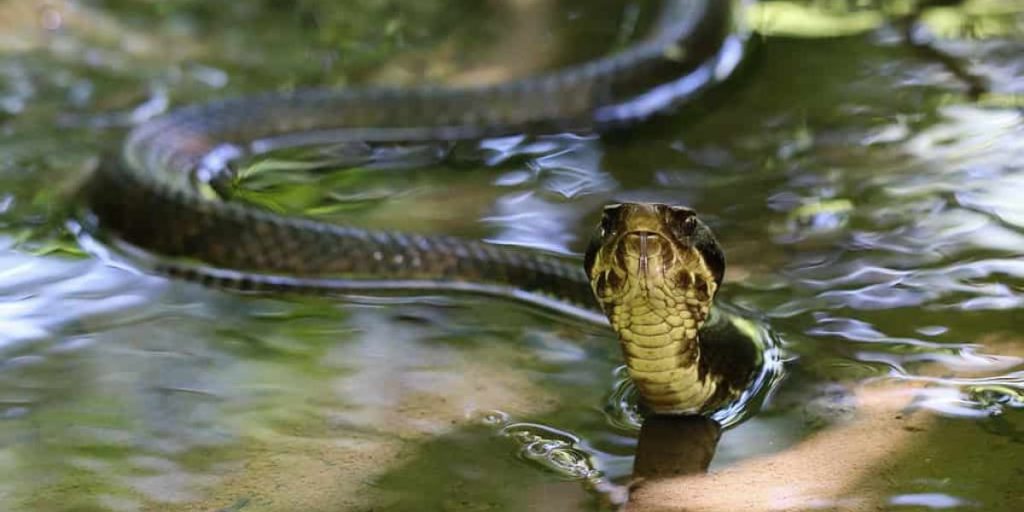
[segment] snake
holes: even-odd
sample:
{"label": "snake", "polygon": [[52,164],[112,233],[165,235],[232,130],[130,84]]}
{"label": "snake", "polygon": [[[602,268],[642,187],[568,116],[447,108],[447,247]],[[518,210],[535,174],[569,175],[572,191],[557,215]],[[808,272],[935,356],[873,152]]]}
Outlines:
{"label": "snake", "polygon": [[582,266],[573,258],[452,237],[372,230],[272,212],[229,200],[217,193],[234,177],[236,161],[278,149],[348,141],[378,143],[471,140],[515,134],[604,131],[628,126],[681,105],[729,76],[742,59],[747,36],[736,28],[734,3],[720,0],[662,0],[659,13],[646,35],[616,53],[547,73],[497,84],[455,87],[304,89],[224,99],[180,108],[138,124],[127,134],[119,156],[103,158],[82,190],[82,231],[155,273],[245,292],[442,291],[492,295],[522,301],[612,326],[618,334],[629,373],[645,406],[656,414],[709,414],[739,400],[765,365],[757,344],[713,304],[724,273],[724,254],[710,231],[691,209],[661,204],[627,203],[608,206]]}

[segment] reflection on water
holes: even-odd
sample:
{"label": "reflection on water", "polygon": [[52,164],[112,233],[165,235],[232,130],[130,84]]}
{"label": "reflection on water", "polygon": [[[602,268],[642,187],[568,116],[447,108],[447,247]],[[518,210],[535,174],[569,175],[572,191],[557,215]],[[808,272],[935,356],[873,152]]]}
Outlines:
{"label": "reflection on water", "polygon": [[494,214],[483,218],[483,222],[493,227],[497,234],[487,239],[493,243],[517,245],[564,253],[586,241],[589,234],[570,231],[566,227],[581,225],[584,218],[610,199],[617,186],[613,177],[601,167],[602,153],[598,139],[594,137],[561,136],[541,139],[537,141],[521,141],[517,144],[506,146],[499,141],[485,141],[483,147],[493,152],[487,159],[488,165],[496,165],[526,157],[527,164],[499,177],[497,184],[515,190],[497,199],[493,206]]}
{"label": "reflection on water", "polygon": [[[0,425],[0,502],[5,510],[363,509],[370,506],[522,509],[556,502],[565,510],[608,509],[631,479],[639,422],[618,372],[618,348],[610,333],[499,301],[445,297],[323,298],[233,295],[113,268],[83,256],[62,228],[63,187],[119,141],[122,127],[176,105],[249,91],[357,81],[371,61],[389,58],[408,41],[426,42],[407,25],[394,26],[387,43],[348,62],[324,40],[307,52],[309,18],[286,18],[267,6],[207,12],[196,2],[162,22],[160,7],[111,1],[49,3],[46,14],[22,0],[0,4],[0,23],[31,34],[0,40]],[[696,207],[716,231],[730,258],[722,300],[760,315],[785,344],[789,375],[756,415],[724,431],[711,469],[735,467],[796,448],[809,437],[862,417],[849,389],[866,382],[917,386],[907,410],[935,410],[942,418],[893,453],[898,468],[883,477],[868,472],[850,496],[820,496],[822,503],[856,496],[880,507],[1000,507],[1020,478],[1014,460],[1024,454],[1024,344],[1019,333],[1024,283],[1024,167],[1024,123],[1016,97],[1024,90],[1019,5],[980,15],[989,2],[966,2],[964,18],[980,29],[952,31],[955,6],[935,11],[928,20],[937,34],[976,35],[936,43],[991,83],[990,96],[975,105],[947,69],[905,48],[877,12],[865,9],[852,38],[815,40],[767,39],[744,77],[704,110],[687,110],[625,136],[510,138],[403,153],[393,148],[333,148],[326,166],[300,173],[260,172],[241,185],[249,200],[274,199],[282,207],[371,226],[456,234],[562,253],[579,253],[602,204],[617,199],[674,201]],[[611,1],[598,8],[567,0],[563,18],[569,43],[600,30],[623,33],[589,13],[615,12],[619,22],[645,20],[643,1],[626,15]],[[299,2],[323,21],[327,4]],[[260,44],[271,26],[280,45]]]}

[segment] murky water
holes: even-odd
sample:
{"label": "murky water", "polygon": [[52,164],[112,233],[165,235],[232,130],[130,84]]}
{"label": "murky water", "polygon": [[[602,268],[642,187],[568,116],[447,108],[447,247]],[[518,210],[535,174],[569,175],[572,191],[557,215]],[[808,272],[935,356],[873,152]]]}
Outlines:
{"label": "murky water", "polygon": [[[375,81],[496,79],[606,52],[630,37],[650,12],[646,2],[412,2],[400,11],[387,2],[247,2],[213,10],[206,2],[157,3],[8,0],[0,4],[0,449],[0,502],[5,510],[450,510],[600,510],[623,498],[638,434],[616,407],[619,352],[612,333],[502,301],[451,297],[323,298],[242,296],[141,274],[87,257],[64,227],[70,193],[99,157],[116,149],[126,127],[177,105],[256,90]],[[690,204],[715,228],[731,265],[720,299],[758,315],[786,343],[787,376],[757,415],[724,434],[712,469],[724,469],[788,450],[858,413],[848,391],[865,382],[919,385],[909,409],[937,412],[939,418],[893,452],[896,470],[859,477],[842,497],[895,509],[919,507],[1018,510],[1021,505],[1024,410],[1024,206],[1024,4],[975,1],[930,12],[940,46],[989,83],[990,92],[974,103],[947,67],[903,43],[893,24],[867,23],[848,38],[788,38],[780,21],[739,77],[699,105],[631,131],[601,139],[566,135],[492,140],[460,146],[381,150],[373,163],[321,176],[253,172],[242,185],[241,200],[371,226],[467,236],[561,252],[579,252],[603,203],[617,198]],[[337,148],[316,158],[364,158],[357,149]],[[263,170],[293,163],[297,155],[277,155]],[[496,59],[513,47],[535,58]],[[835,496],[820,496],[821,503],[846,503]]]}

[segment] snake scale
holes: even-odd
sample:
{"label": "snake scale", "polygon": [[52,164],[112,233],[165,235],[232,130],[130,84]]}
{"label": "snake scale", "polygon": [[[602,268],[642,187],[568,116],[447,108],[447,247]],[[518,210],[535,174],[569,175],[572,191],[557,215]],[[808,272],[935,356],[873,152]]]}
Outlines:
{"label": "snake scale", "polygon": [[[120,157],[102,162],[84,189],[84,225],[100,239],[126,250],[154,255],[151,271],[213,285],[255,291],[341,292],[371,290],[445,290],[490,294],[526,301],[605,323],[606,316],[619,334],[629,370],[646,405],[656,413],[707,413],[738,399],[762,363],[754,343],[710,307],[725,265],[716,241],[690,211],[663,205],[624,205],[607,209],[604,217],[617,225],[616,237],[603,230],[587,258],[589,276],[576,260],[450,237],[374,231],[285,216],[210,197],[201,191],[231,178],[233,161],[279,148],[345,141],[398,142],[475,139],[521,133],[592,132],[639,121],[694,97],[732,72],[742,56],[744,36],[733,29],[734,3],[720,0],[663,0],[658,18],[645,38],[610,56],[533,77],[488,86],[303,90],[244,97],[185,107],[136,126],[128,135]],[[691,246],[693,229],[700,233],[702,246]],[[676,238],[676,220],[689,227]],[[703,259],[710,254],[720,255],[715,262]]]}

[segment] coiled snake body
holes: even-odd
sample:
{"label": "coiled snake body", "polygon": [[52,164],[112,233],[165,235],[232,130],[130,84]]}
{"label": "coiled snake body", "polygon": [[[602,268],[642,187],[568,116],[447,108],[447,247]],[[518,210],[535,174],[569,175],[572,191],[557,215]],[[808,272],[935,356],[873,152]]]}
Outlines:
{"label": "coiled snake body", "polygon": [[[507,296],[603,321],[603,311],[620,335],[630,371],[648,405],[658,413],[708,412],[736,399],[760,364],[753,342],[731,330],[728,320],[709,321],[711,302],[725,268],[715,241],[694,216],[663,205],[630,205],[609,209],[619,233],[632,233],[624,239],[599,237],[587,260],[589,277],[576,261],[454,238],[371,231],[275,214],[202,195],[201,187],[231,177],[230,161],[274,148],[342,141],[408,141],[465,139],[556,130],[591,131],[639,120],[691,97],[731,73],[742,53],[742,37],[733,31],[731,2],[716,0],[664,0],[660,16],[649,36],[615,55],[540,76],[502,84],[471,88],[311,90],[233,99],[181,109],[136,127],[128,136],[121,160],[103,162],[84,191],[86,227],[120,246],[156,255],[153,271],[245,290],[343,291],[373,289],[445,289]],[[686,233],[677,239],[670,226],[678,221],[707,234],[696,247]],[[663,286],[657,273],[672,268],[672,286]]]}

